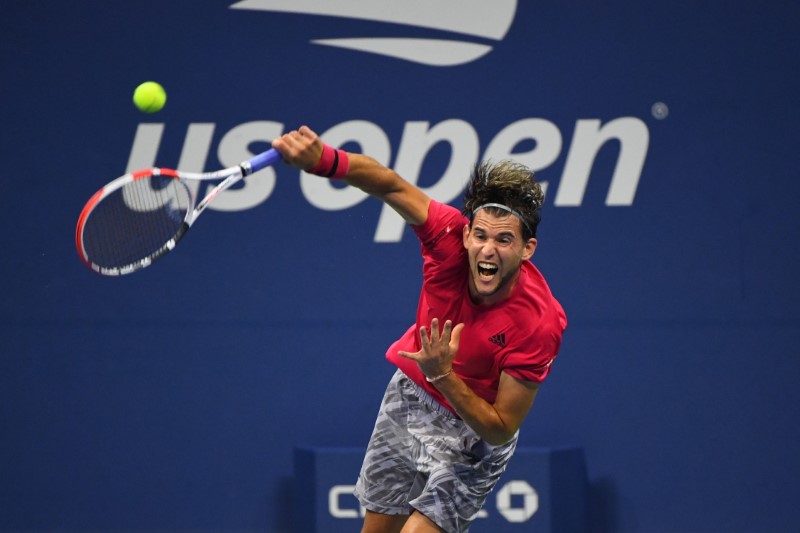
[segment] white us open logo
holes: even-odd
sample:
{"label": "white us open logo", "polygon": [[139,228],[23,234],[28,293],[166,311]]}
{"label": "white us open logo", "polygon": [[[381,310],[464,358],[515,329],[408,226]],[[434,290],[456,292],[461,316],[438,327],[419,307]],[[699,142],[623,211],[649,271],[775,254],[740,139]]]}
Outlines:
{"label": "white us open logo", "polygon": [[514,19],[517,5],[517,0],[496,0],[481,2],[465,2],[461,0],[403,0],[330,0],[323,2],[316,0],[243,0],[229,6],[233,9],[329,16],[403,25],[411,27],[449,32],[462,38],[374,37],[312,39],[311,43],[378,54],[433,66],[455,66],[473,61],[487,54],[492,50],[492,46],[466,39],[476,39],[500,41],[505,38]]}
{"label": "white us open logo", "polygon": [[[537,492],[526,480],[513,480],[504,484],[497,493],[495,497],[495,507],[498,513],[507,521],[513,523],[520,523],[528,521],[539,509],[539,500]],[[328,491],[328,511],[331,516],[338,519],[354,519],[363,518],[365,514],[365,509],[359,505],[353,494],[354,485],[335,485]],[[484,509],[478,513],[477,518],[487,518],[490,514]]]}

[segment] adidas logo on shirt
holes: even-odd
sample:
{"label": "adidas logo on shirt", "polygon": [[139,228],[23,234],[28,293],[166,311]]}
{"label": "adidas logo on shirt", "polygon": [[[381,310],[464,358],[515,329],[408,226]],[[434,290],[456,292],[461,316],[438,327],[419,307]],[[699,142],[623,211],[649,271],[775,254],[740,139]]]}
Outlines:
{"label": "adidas logo on shirt", "polygon": [[501,347],[505,347],[506,346],[505,335],[504,333],[500,333],[495,335],[494,335],[488,339],[491,342]]}

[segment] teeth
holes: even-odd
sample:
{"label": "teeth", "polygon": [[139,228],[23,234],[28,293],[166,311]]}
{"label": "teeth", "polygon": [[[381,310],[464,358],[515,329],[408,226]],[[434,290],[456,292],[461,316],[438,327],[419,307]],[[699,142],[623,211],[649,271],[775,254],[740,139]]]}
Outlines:
{"label": "teeth", "polygon": [[490,263],[478,262],[478,274],[480,278],[487,281],[493,279],[498,270],[497,266]]}

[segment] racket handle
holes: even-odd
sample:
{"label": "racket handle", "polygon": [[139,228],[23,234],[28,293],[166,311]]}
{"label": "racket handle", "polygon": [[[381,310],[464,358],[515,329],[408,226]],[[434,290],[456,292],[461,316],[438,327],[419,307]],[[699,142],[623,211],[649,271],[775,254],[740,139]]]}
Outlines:
{"label": "racket handle", "polygon": [[280,153],[272,147],[271,149],[259,154],[247,161],[250,167],[250,171],[248,174],[256,172],[279,161],[281,157]]}

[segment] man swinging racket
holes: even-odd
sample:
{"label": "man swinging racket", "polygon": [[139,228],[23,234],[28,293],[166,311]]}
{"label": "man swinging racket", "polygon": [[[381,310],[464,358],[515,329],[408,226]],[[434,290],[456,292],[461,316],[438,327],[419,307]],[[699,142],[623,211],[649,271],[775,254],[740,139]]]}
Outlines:
{"label": "man swinging racket", "polygon": [[529,260],[537,247],[536,233],[544,195],[528,167],[510,161],[477,164],[467,187],[463,214],[454,208],[431,199],[425,193],[367,155],[348,153],[325,144],[306,125],[277,139],[271,144],[290,165],[320,176],[341,180],[387,203],[410,224],[420,241],[423,261],[423,282],[415,324],[390,346],[385,357],[398,368],[387,387],[356,486],[356,495],[366,510],[362,533],[466,532],[513,455],[521,426],[558,352],[567,317],[538,270]]}

